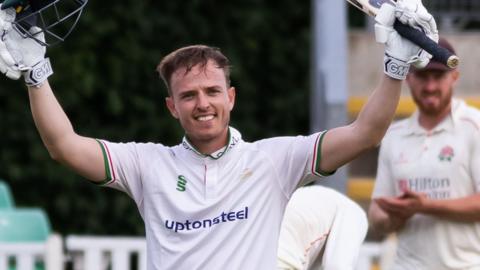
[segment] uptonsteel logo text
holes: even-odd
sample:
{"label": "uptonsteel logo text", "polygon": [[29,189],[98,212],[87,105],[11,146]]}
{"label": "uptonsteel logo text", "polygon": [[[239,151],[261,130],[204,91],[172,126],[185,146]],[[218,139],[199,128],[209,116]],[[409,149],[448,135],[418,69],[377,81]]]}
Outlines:
{"label": "uptonsteel logo text", "polygon": [[187,220],[184,222],[175,221],[171,220],[165,220],[165,227],[170,230],[177,232],[187,230],[195,230],[204,228],[208,228],[221,223],[229,222],[233,222],[239,220],[248,219],[248,207],[246,207],[239,211],[234,211],[225,213],[224,211],[218,216],[211,219],[195,220]]}

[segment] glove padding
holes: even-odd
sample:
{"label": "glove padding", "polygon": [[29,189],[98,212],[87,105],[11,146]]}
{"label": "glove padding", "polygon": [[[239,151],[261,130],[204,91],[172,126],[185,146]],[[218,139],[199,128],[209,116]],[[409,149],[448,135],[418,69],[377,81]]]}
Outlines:
{"label": "glove padding", "polygon": [[[421,0],[400,0],[402,1],[397,1],[397,3],[395,11],[395,15],[398,20],[404,24],[408,25],[421,31],[437,30],[437,26],[434,18],[426,9],[422,4]],[[427,35],[435,33],[430,33],[426,32]]]}
{"label": "glove padding", "polygon": [[395,7],[391,5],[387,4],[382,5],[376,17],[375,34],[377,42],[385,44],[384,71],[390,77],[401,80],[405,79],[411,63],[418,68],[422,68],[426,66],[430,60],[432,56],[427,52],[422,49],[415,44],[401,37],[393,28],[394,20],[400,18],[410,26],[418,29],[423,32],[430,38],[438,43],[438,30],[434,19],[423,6],[420,0],[398,0]]}
{"label": "glove padding", "polygon": [[[15,18],[15,11],[12,7],[5,10],[0,10],[0,27],[2,26],[2,33],[0,41],[0,71],[10,78],[17,79],[23,74],[27,85],[32,86],[39,85],[45,81],[53,72],[49,60],[44,58],[46,48],[38,43],[33,39],[27,37],[23,37],[19,32],[12,28],[12,23]],[[40,28],[36,27],[32,27],[29,31],[37,39],[44,41],[44,35]]]}
{"label": "glove padding", "polygon": [[0,72],[4,74],[11,79],[15,80],[19,79],[21,75],[21,71],[15,66],[15,61],[8,50],[6,46],[5,40],[7,37],[7,33],[13,30],[12,27],[12,23],[15,19],[16,14],[14,8],[3,10],[1,10],[1,4],[0,6]]}

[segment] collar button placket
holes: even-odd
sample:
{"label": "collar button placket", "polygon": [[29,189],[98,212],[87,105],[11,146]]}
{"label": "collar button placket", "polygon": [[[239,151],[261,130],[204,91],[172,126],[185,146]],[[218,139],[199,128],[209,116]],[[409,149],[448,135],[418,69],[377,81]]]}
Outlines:
{"label": "collar button placket", "polygon": [[217,160],[212,160],[208,158],[207,158],[205,162],[205,182],[204,180],[205,198],[208,199],[212,199],[216,197],[216,189],[218,178],[217,180],[218,171]]}

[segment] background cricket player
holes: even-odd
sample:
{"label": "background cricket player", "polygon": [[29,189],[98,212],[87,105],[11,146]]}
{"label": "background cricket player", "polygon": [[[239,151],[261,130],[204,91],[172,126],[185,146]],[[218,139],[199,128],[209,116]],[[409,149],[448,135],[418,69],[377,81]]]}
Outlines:
{"label": "background cricket player", "polygon": [[[459,71],[432,60],[423,70],[413,69],[406,78],[418,110],[410,117],[392,125],[382,143],[372,203],[369,210],[369,216],[373,229],[383,233],[398,232],[398,246],[394,269],[480,269],[480,197],[478,193],[480,185],[480,128],[480,111],[452,97],[454,87],[459,77]],[[454,52],[453,46],[442,38],[438,43]]]}
{"label": "background cricket player", "polygon": [[329,269],[344,270],[355,269],[359,251],[367,232],[368,226],[367,218],[363,209],[344,195],[332,189],[316,185],[298,188],[293,194],[287,206],[281,228],[278,251],[278,269],[290,270],[305,269]]}

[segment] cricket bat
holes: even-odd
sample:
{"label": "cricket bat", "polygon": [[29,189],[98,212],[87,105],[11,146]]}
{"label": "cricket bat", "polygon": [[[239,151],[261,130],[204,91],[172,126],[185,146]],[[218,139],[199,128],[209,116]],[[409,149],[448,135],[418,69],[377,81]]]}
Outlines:
{"label": "cricket bat", "polygon": [[[440,46],[435,42],[429,38],[422,32],[407,25],[402,24],[400,21],[396,20],[394,24],[394,29],[403,37],[418,45],[420,47],[432,55],[432,59],[434,59],[446,65],[451,68],[456,68],[459,63],[459,58],[446,49]],[[365,13],[370,16],[375,17],[378,11],[383,4],[388,4],[395,5],[395,0],[346,0],[351,4],[361,10]]]}

